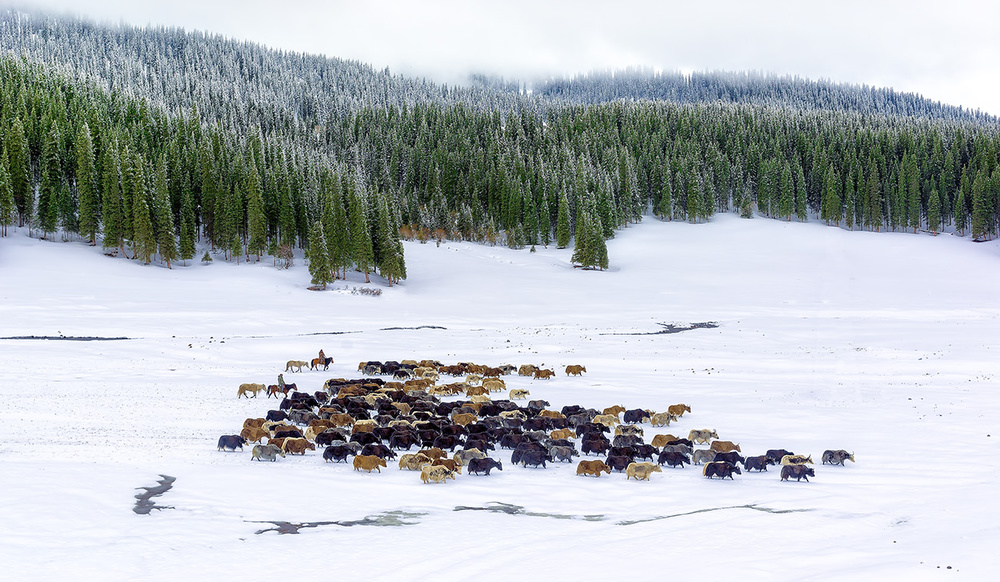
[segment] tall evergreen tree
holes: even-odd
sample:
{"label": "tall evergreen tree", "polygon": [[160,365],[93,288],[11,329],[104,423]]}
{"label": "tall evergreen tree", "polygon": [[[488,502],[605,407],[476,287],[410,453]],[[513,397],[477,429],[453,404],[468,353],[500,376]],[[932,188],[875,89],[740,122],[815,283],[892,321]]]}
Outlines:
{"label": "tall evergreen tree", "polygon": [[968,221],[969,217],[967,207],[965,188],[959,188],[953,211],[955,228],[958,233],[964,236],[965,232],[968,227]]}
{"label": "tall evergreen tree", "polygon": [[246,185],[248,238],[247,253],[249,262],[249,255],[255,255],[258,261],[267,248],[267,221],[265,212],[261,180],[256,168],[251,165],[248,169],[248,173]]}
{"label": "tall evergreen tree", "polygon": [[8,168],[15,205],[17,210],[19,226],[24,226],[26,222],[30,222],[34,209],[34,193],[29,175],[30,169],[30,152],[24,128],[20,117],[15,117],[9,130],[6,134],[6,147],[8,159]]}
{"label": "tall evergreen tree", "polygon": [[700,222],[704,212],[703,205],[701,181],[697,174],[693,164],[688,164],[685,180],[686,192],[686,208],[687,218],[689,222],[694,223]]}
{"label": "tall evergreen tree", "polygon": [[808,219],[807,196],[807,187],[805,175],[803,168],[801,164],[796,164],[796,174],[795,185],[796,189],[795,198],[795,212],[798,220],[804,222]]}
{"label": "tall evergreen tree", "polygon": [[904,158],[904,169],[906,181],[906,206],[907,210],[906,221],[906,225],[913,229],[916,234],[921,224],[921,200],[919,188],[920,177],[919,172],[914,154],[911,153]]}
{"label": "tall evergreen tree", "polygon": [[124,255],[124,228],[123,224],[127,218],[124,213],[124,209],[122,199],[121,174],[116,145],[109,143],[103,148],[102,205],[102,226],[103,248],[108,249],[119,249]]}
{"label": "tall evergreen tree", "polygon": [[351,229],[352,259],[357,269],[365,274],[365,283],[370,282],[370,273],[374,266],[374,251],[367,216],[366,202],[364,192],[354,191],[350,198],[348,217]]}
{"label": "tall evergreen tree", "polygon": [[179,258],[184,261],[193,259],[196,253],[196,227],[193,195],[189,186],[185,184],[182,188],[180,212]]}
{"label": "tall evergreen tree", "polygon": [[91,245],[95,245],[100,223],[100,201],[97,186],[96,163],[93,142],[88,124],[84,122],[78,130],[74,146],[76,155],[76,184],[79,207],[79,224],[80,234],[88,240]]}
{"label": "tall evergreen tree", "polygon": [[406,275],[402,244],[399,237],[397,223],[390,209],[386,197],[381,197],[378,202],[378,244],[380,248],[378,269],[380,273],[391,285],[406,277]]}
{"label": "tall evergreen tree", "polygon": [[329,192],[330,216],[330,232],[332,236],[327,236],[327,243],[330,253],[331,267],[335,275],[340,271],[346,279],[346,270],[351,264],[352,251],[351,230],[348,221],[343,192],[344,177],[334,175],[331,181]]}
{"label": "tall evergreen tree", "polygon": [[939,232],[941,225],[941,208],[940,197],[937,189],[933,188],[930,193],[928,200],[927,221],[929,231],[933,233]]}
{"label": "tall evergreen tree", "polygon": [[989,216],[991,210],[988,199],[987,181],[985,169],[977,173],[972,185],[972,203],[971,226],[971,235],[974,240],[986,240],[990,234],[988,226]]}
{"label": "tall evergreen tree", "polygon": [[565,248],[569,245],[571,237],[569,219],[569,205],[567,195],[564,188],[559,196],[556,236],[556,242],[557,248]]}
{"label": "tall evergreen tree", "polygon": [[656,210],[656,214],[663,219],[668,220],[668,221],[673,219],[673,200],[670,176],[664,175],[659,203]]}
{"label": "tall evergreen tree", "polygon": [[857,195],[856,188],[857,180],[856,174],[857,170],[853,166],[845,183],[844,202],[844,218],[846,227],[850,230],[853,230],[857,217],[856,213],[857,207]]}
{"label": "tall evergreen tree", "polygon": [[168,268],[172,268],[170,263],[177,258],[177,250],[173,214],[167,182],[167,171],[165,157],[161,157],[156,169],[154,187],[154,207],[156,220],[155,225],[157,253],[161,261],[165,262]]}
{"label": "tall evergreen tree", "polygon": [[57,227],[58,215],[58,201],[64,178],[64,172],[60,155],[61,143],[61,138],[58,126],[54,123],[51,123],[42,148],[41,173],[41,180],[38,195],[37,211],[39,228],[45,234],[54,233]]}
{"label": "tall evergreen tree", "polygon": [[133,217],[133,236],[134,258],[146,264],[150,263],[156,250],[156,241],[148,198],[145,174],[145,164],[140,155],[134,157],[131,174],[132,178],[130,192],[133,199],[132,207]]}
{"label": "tall evergreen tree", "polygon": [[326,289],[327,284],[332,281],[331,269],[328,257],[327,247],[323,231],[322,222],[318,220],[314,222],[310,232],[308,254],[309,263],[308,268],[312,277],[311,281],[313,285],[322,285],[322,289]]}
{"label": "tall evergreen tree", "polygon": [[873,157],[869,159],[869,169],[867,179],[867,185],[865,195],[865,224],[869,229],[878,231],[883,223],[882,198],[882,190],[881,181],[877,164]]}
{"label": "tall evergreen tree", "polygon": [[839,226],[839,222],[841,218],[841,209],[840,180],[834,167],[830,166],[827,171],[825,176],[821,207],[821,217],[828,224],[834,223]]}
{"label": "tall evergreen tree", "polygon": [[7,161],[5,153],[0,156],[0,229],[2,229],[2,236],[7,236],[7,228],[14,223],[14,218],[16,210],[13,194],[13,189],[9,173],[7,167]]}
{"label": "tall evergreen tree", "polygon": [[778,204],[778,215],[786,220],[790,220],[794,207],[794,182],[789,162],[784,162],[780,178],[779,189],[780,192]]}
{"label": "tall evergreen tree", "polygon": [[587,209],[581,203],[578,208],[576,227],[574,234],[574,249],[571,258],[571,262],[584,268],[588,268],[593,266],[595,262],[595,250],[592,245],[594,240],[592,234],[593,227],[592,223],[591,216]]}

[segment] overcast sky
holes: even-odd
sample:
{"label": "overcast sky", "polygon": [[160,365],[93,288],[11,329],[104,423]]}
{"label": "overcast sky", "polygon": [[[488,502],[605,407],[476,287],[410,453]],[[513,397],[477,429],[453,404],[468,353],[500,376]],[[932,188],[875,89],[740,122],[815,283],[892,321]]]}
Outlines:
{"label": "overcast sky", "polygon": [[526,80],[533,75],[560,75],[641,65],[664,70],[752,70],[892,88],[1000,116],[1000,2],[963,0],[935,1],[846,0],[819,2],[784,0],[589,1],[501,0],[492,1],[398,0],[168,0],[20,0],[17,5],[76,14],[100,21],[138,25],[159,24],[213,32],[274,47],[361,61],[399,73],[420,75],[447,82],[459,81],[472,70]]}

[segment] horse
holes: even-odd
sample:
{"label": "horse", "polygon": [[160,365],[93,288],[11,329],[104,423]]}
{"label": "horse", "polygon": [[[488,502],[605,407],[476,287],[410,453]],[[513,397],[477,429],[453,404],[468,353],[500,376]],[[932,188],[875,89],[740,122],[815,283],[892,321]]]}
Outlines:
{"label": "horse", "polygon": [[332,357],[327,357],[323,358],[315,358],[311,360],[310,370],[318,370],[318,367],[322,364],[324,371],[328,370],[329,365],[334,362],[333,361]]}
{"label": "horse", "polygon": [[279,393],[286,395],[290,391],[296,390],[296,383],[285,383],[283,388],[276,385],[268,385],[267,390],[267,397],[275,396],[276,399]]}

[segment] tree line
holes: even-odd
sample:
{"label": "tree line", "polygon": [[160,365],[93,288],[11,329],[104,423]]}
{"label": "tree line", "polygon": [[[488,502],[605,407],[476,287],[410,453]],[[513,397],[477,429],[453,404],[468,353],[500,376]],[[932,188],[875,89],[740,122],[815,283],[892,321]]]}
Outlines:
{"label": "tree line", "polygon": [[228,260],[259,259],[264,253],[276,255],[279,248],[307,247],[310,228],[319,220],[332,235],[328,236],[329,280],[351,268],[378,273],[393,283],[405,277],[405,266],[398,235],[399,215],[351,171],[335,166],[329,158],[311,156],[309,151],[254,134],[244,135],[201,122],[196,110],[170,115],[156,105],[71,80],[41,65],[4,57],[0,64],[0,225],[28,226],[47,238],[79,236],[108,250],[147,263],[156,260],[166,263],[193,258],[198,240],[208,244]]}
{"label": "tree line", "polygon": [[[109,28],[71,20],[9,15],[0,21],[0,41],[15,43],[21,56],[3,60],[0,130],[4,151],[0,172],[0,218],[5,226],[16,220],[48,235],[79,236],[140,260],[190,260],[194,241],[205,241],[230,259],[275,254],[278,248],[328,249],[325,257],[310,257],[310,263],[328,261],[327,278],[353,267],[397,280],[406,275],[399,238],[454,238],[520,247],[577,242],[583,266],[606,267],[605,239],[650,212],[665,220],[707,221],[717,211],[790,220],[818,220],[852,229],[970,233],[976,240],[997,236],[1000,225],[1000,185],[996,119],[885,92],[862,91],[850,99],[851,89],[749,76],[737,92],[740,76],[688,77],[689,96],[742,95],[741,101],[599,100],[632,89],[639,97],[678,83],[633,72],[572,82],[561,97],[525,94],[518,84],[480,77],[473,88],[451,88],[392,76],[357,63],[266,50],[256,45],[170,29]],[[884,114],[885,102],[920,115]],[[768,96],[797,94],[795,106]],[[819,85],[825,98],[803,107]],[[824,108],[835,95],[840,106]]]}

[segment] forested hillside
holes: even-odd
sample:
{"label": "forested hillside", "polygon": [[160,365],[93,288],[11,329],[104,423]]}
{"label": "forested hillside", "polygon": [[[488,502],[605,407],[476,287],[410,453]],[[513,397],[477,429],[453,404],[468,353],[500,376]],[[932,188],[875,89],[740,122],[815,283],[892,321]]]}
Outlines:
{"label": "forested hillside", "polygon": [[192,259],[196,239],[210,244],[231,260],[294,248],[326,249],[317,283],[353,267],[397,280],[406,277],[399,236],[446,237],[520,246],[588,241],[580,264],[603,267],[602,241],[651,210],[662,218],[702,222],[718,211],[789,220],[820,220],[852,229],[970,233],[976,239],[995,237],[1000,227],[999,134],[995,118],[884,90],[749,75],[709,74],[678,77],[638,72],[548,82],[527,93],[517,84],[479,77],[473,86],[457,88],[392,75],[360,63],[272,50],[201,33],[99,25],[73,19],[5,11],[0,20],[0,45],[5,53],[0,104],[0,223],[28,225],[47,236],[82,237],[142,261]]}

